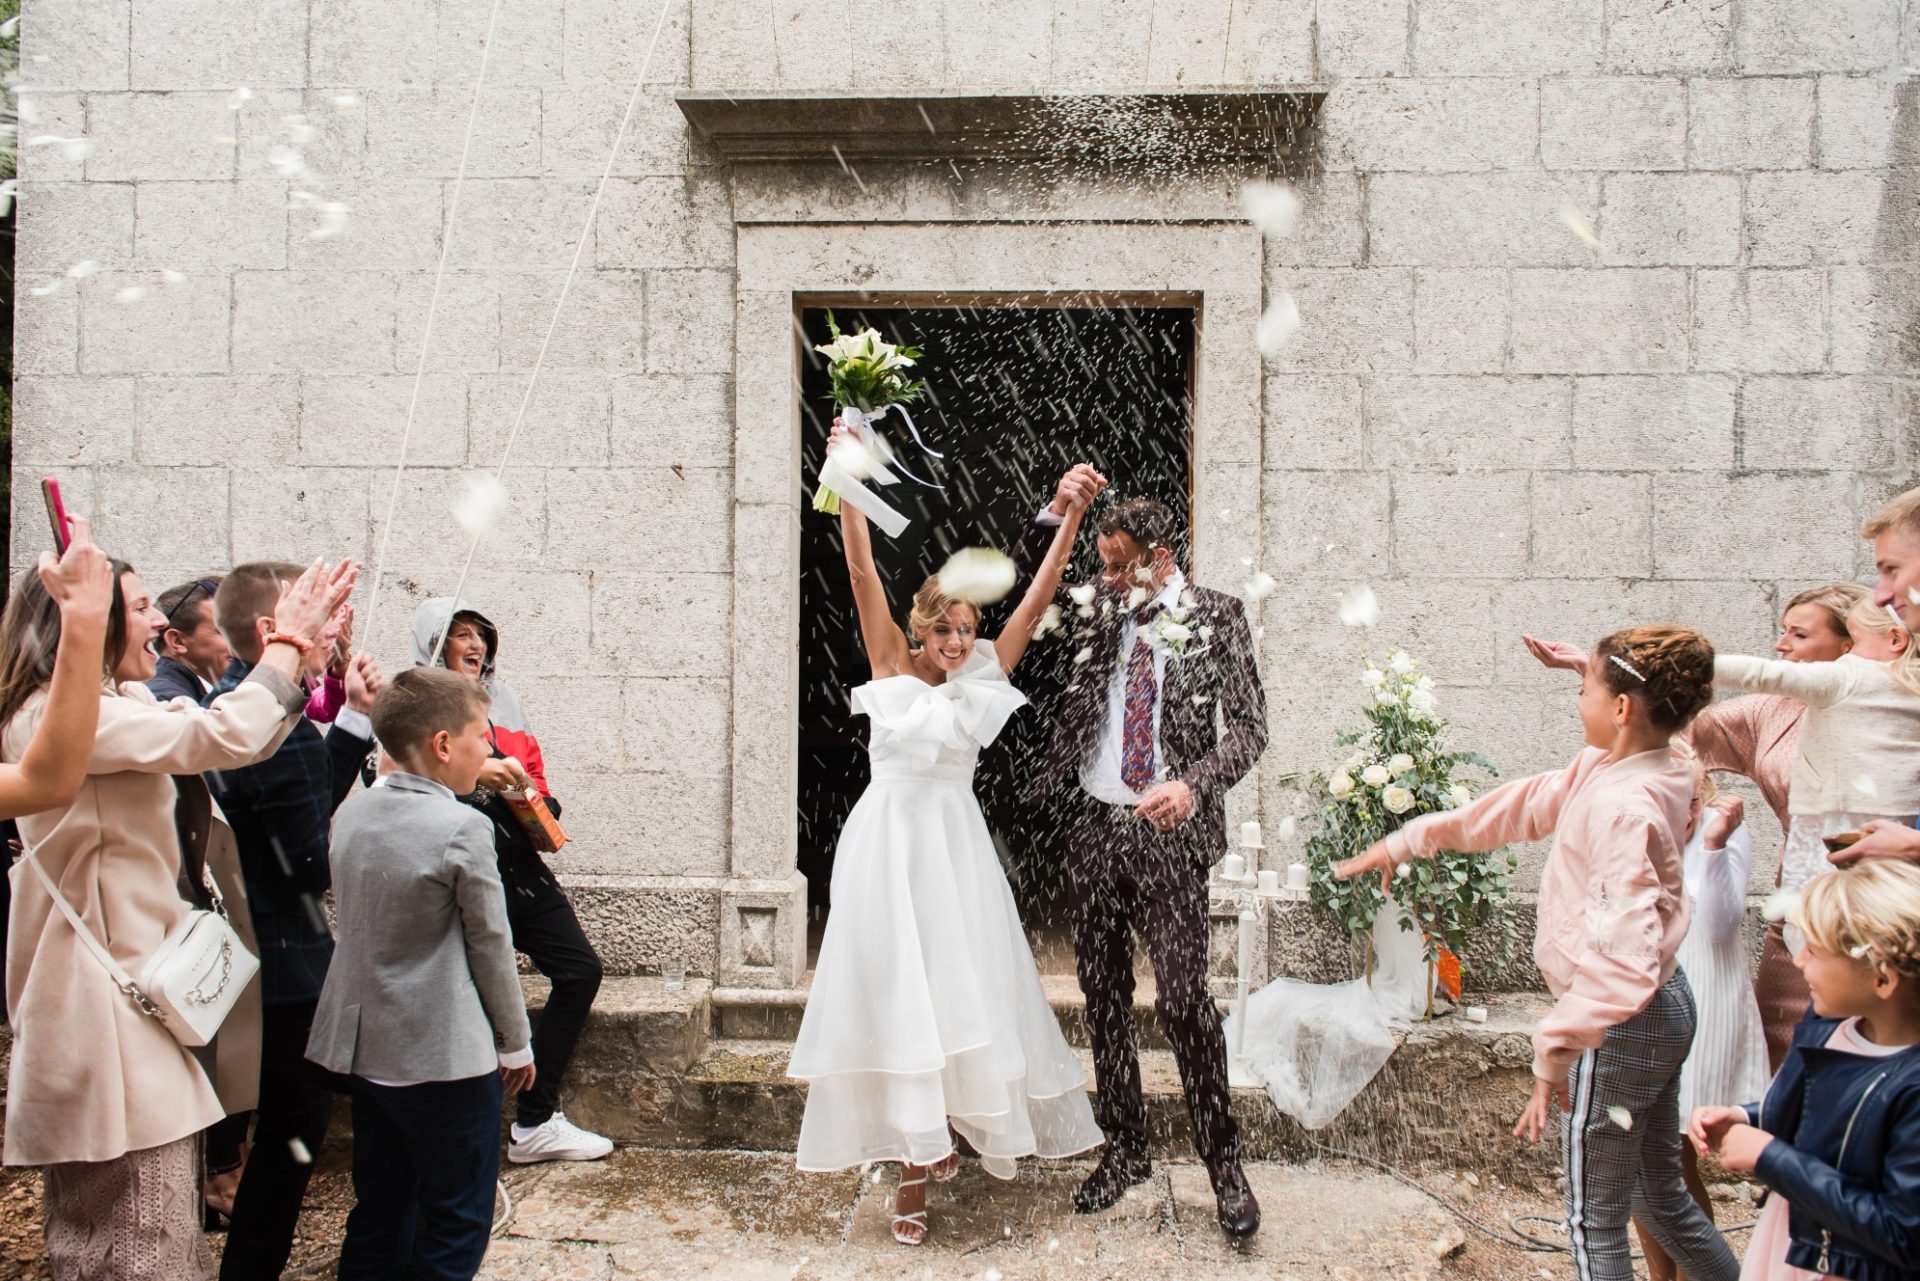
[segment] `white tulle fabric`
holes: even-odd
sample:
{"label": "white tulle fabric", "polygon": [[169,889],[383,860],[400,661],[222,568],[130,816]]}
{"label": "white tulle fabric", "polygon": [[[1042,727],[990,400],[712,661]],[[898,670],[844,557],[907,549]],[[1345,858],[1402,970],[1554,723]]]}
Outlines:
{"label": "white tulle fabric", "polygon": [[833,904],[788,1074],[810,1082],[796,1160],[802,1170],[833,1171],[876,1160],[931,1164],[952,1151],[948,1122],[980,1152],[987,1172],[1011,1179],[1018,1157],[1067,1157],[1101,1143],[1081,1068],[1053,1016],[971,782],[978,755],[1026,700],[1002,674],[990,641],[979,641],[965,666],[937,688],[908,675],[878,680],[853,690],[853,709],[870,718],[873,780],[850,814],[837,846],[832,881]]}

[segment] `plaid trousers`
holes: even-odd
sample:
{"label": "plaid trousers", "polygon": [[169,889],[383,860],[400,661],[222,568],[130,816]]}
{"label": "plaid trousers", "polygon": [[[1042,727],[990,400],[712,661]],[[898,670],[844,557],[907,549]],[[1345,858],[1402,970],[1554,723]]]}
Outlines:
{"label": "plaid trousers", "polygon": [[[1628,1229],[1630,1216],[1639,1219],[1691,1281],[1737,1281],[1740,1268],[1721,1234],[1689,1194],[1683,1181],[1678,1093],[1681,1070],[1695,1035],[1696,1006],[1685,972],[1677,970],[1636,1016],[1609,1029],[1602,1045],[1578,1058],[1568,1078],[1573,1110],[1562,1119],[1562,1153],[1567,1176],[1567,1217],[1576,1274],[1583,1281],[1633,1281]],[[1623,1128],[1615,1110],[1623,1110],[1631,1125]]]}

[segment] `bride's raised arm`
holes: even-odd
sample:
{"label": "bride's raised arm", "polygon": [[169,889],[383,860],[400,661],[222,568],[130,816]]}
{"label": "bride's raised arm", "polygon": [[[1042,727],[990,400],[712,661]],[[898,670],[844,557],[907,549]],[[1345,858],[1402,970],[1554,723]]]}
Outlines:
{"label": "bride's raised arm", "polygon": [[1072,552],[1078,529],[1086,510],[1086,503],[1076,502],[1070,506],[1024,596],[1000,634],[993,642],[1002,671],[1011,673],[1032,640],[1035,627],[1053,598]]}
{"label": "bride's raised arm", "polygon": [[876,679],[898,674],[910,659],[905,635],[892,618],[886,593],[875,566],[867,517],[850,503],[842,503],[840,522],[850,581],[858,611],[862,641]]}

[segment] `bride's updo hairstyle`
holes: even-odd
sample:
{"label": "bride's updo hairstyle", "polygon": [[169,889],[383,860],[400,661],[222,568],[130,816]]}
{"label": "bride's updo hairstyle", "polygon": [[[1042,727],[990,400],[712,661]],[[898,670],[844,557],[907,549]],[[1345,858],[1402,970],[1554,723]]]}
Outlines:
{"label": "bride's updo hairstyle", "polygon": [[946,594],[940,589],[938,574],[927,578],[913,597],[907,622],[907,633],[912,644],[918,646],[922,644],[927,633],[956,605],[962,605],[972,612],[977,634],[983,619],[977,606]]}
{"label": "bride's updo hairstyle", "polygon": [[1658,727],[1674,733],[1682,729],[1711,701],[1714,666],[1714,648],[1700,633],[1685,627],[1660,625],[1626,629],[1607,636],[1596,645],[1592,663],[1609,692],[1628,695],[1640,702]]}

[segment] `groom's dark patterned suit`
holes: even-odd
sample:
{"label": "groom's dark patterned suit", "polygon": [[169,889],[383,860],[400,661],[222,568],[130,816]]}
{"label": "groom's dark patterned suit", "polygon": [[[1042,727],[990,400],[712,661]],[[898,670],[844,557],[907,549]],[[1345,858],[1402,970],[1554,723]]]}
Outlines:
{"label": "groom's dark patterned suit", "polygon": [[[1148,1171],[1147,1127],[1133,1014],[1133,928],[1138,925],[1155,969],[1158,1012],[1176,1055],[1198,1152],[1212,1176],[1224,1227],[1239,1236],[1258,1226],[1258,1211],[1239,1167],[1238,1132],[1229,1108],[1226,1051],[1219,1013],[1207,986],[1208,868],[1225,850],[1225,792],[1249,772],[1268,741],[1265,702],[1244,607],[1237,598],[1206,588],[1179,584],[1158,599],[1185,599],[1184,625],[1194,633],[1181,655],[1162,649],[1155,684],[1154,775],[1189,786],[1194,807],[1186,820],[1165,831],[1134,815],[1127,791],[1112,763],[1125,752],[1115,711],[1123,705],[1118,681],[1144,697],[1137,680],[1147,659],[1133,650],[1153,618],[1150,603],[1131,613],[1121,590],[1099,580],[1086,618],[1064,583],[1057,598],[1075,646],[1088,649],[1059,707],[1054,729],[1028,794],[1030,800],[1053,799],[1067,821],[1069,899],[1078,970],[1096,1068],[1099,1118],[1109,1150],[1076,1203],[1083,1210],[1100,1209]],[[1042,516],[1023,533],[1012,552],[1024,582],[1036,571],[1056,530]]]}

